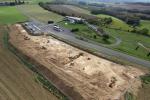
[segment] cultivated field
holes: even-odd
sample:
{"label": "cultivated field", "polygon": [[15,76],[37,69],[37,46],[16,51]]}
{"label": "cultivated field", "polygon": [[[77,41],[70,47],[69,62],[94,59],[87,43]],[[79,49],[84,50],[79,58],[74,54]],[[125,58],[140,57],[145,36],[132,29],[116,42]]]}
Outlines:
{"label": "cultivated field", "polygon": [[3,39],[4,27],[2,26],[0,26],[0,100],[57,100],[57,98],[45,89],[36,81],[36,77],[38,77],[33,73],[14,55],[7,49],[3,43]]}
{"label": "cultivated field", "polygon": [[[134,84],[134,88],[137,93],[138,89],[138,88],[141,84],[139,80],[135,78],[140,75],[144,74],[144,72],[136,68],[134,68],[130,66],[126,66],[120,65],[104,59],[103,58],[99,58],[88,53],[73,47],[69,45],[59,41],[49,36],[40,36],[36,37],[34,36],[30,36],[20,25],[16,25],[12,27],[11,26],[10,40],[12,44],[16,46],[20,50],[27,55],[32,58],[39,62],[40,64],[44,65],[47,70],[42,70],[45,75],[49,77],[52,75],[57,75],[57,77],[55,78],[49,79],[58,87],[63,91],[76,100],[80,100],[82,98],[86,100],[101,99],[102,99],[106,100],[110,98],[113,99],[117,99],[121,97],[130,86],[132,87],[132,84]],[[64,88],[64,84],[62,87],[62,83],[64,83],[68,86]],[[52,73],[47,73],[50,71]],[[28,39],[25,38],[28,37]],[[77,91],[75,92],[72,91]]]}
{"label": "cultivated field", "polygon": [[[38,4],[40,2],[49,2],[54,0],[24,0],[22,1],[29,2],[31,4]],[[0,2],[15,2],[15,0],[0,0]]]}
{"label": "cultivated field", "polygon": [[45,23],[47,23],[47,21],[51,20],[57,22],[62,20],[63,18],[63,17],[55,13],[47,11],[48,10],[45,10],[38,5],[21,5],[19,6],[18,7],[18,8],[22,13],[28,17],[30,18],[28,19],[35,19]]}
{"label": "cultivated field", "polygon": [[71,5],[62,5],[65,7],[69,9],[73,10],[77,12],[88,14],[90,14],[90,11],[89,11],[85,9],[83,9],[79,7]]}
{"label": "cultivated field", "polygon": [[40,5],[42,6],[42,7],[49,10],[50,11],[57,12],[59,14],[66,16],[72,16],[81,17],[85,19],[97,19],[97,17],[90,14],[89,13],[88,11],[81,8],[69,5],[63,5],[51,4],[45,3]]}
{"label": "cultivated field", "polygon": [[13,24],[17,22],[22,22],[27,20],[27,17],[26,17],[19,12],[15,6],[11,7],[0,7],[0,24]]}

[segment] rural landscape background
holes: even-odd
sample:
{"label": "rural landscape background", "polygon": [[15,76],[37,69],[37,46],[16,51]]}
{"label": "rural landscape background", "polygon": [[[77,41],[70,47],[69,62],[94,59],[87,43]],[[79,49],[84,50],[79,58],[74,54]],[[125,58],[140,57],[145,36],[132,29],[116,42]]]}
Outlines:
{"label": "rural landscape background", "polygon": [[[130,57],[125,58],[130,60],[126,61],[120,59],[116,56],[109,55],[108,60],[124,65],[139,66],[135,68],[143,69],[147,74],[143,76],[139,77],[142,83],[141,87],[136,95],[130,91],[124,94],[125,100],[150,100],[149,92],[150,94],[150,76],[149,72],[150,52],[150,0],[132,0],[132,3],[128,0],[109,0],[109,2],[106,0],[88,0],[23,0],[24,3],[13,6],[0,6],[0,99],[3,100],[52,100],[59,100],[57,99],[68,100],[67,96],[63,93],[57,88],[40,73],[34,70],[34,64],[29,63],[28,59],[20,58],[17,54],[16,49],[9,47],[9,39],[8,35],[11,31],[9,27],[17,23],[22,23],[28,21],[36,21],[46,25],[50,21],[58,25],[71,31],[75,36],[75,38],[85,42],[94,44],[116,52],[120,54],[127,55],[134,57],[142,62],[141,66],[139,63],[131,64]],[[65,16],[69,16],[80,17],[86,19],[88,23],[96,26],[101,33],[105,33],[107,35],[101,36],[92,30],[86,25],[81,23],[74,24],[67,22],[69,21],[64,20]],[[13,2],[16,0],[0,0],[0,2]],[[92,53],[96,53],[96,49],[93,48]],[[110,54],[111,52],[107,53]]]}

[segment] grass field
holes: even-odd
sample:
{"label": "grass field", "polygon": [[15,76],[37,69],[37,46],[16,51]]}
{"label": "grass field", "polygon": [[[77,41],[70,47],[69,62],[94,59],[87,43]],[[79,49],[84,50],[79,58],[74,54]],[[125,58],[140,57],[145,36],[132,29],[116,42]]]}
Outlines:
{"label": "grass field", "polygon": [[125,30],[130,30],[131,28],[131,27],[121,20],[115,17],[107,15],[102,14],[98,14],[100,15],[96,15],[101,18],[106,18],[111,17],[113,21],[112,22],[109,26],[108,24],[109,27],[114,28]]}
{"label": "grass field", "polygon": [[22,12],[30,18],[33,18],[45,23],[47,23],[47,21],[51,20],[57,22],[57,21],[61,21],[63,18],[63,17],[55,13],[47,11],[48,10],[45,10],[38,5],[21,5],[17,8],[20,9],[21,13]]}
{"label": "grass field", "polygon": [[111,34],[109,35],[113,35],[112,36],[121,38],[122,41],[120,45],[117,46],[112,48],[112,49],[117,50],[121,52],[127,53],[127,54],[138,57],[143,59],[150,60],[150,57],[147,57],[148,51],[144,50],[146,49],[140,48],[140,49],[136,51],[135,48],[137,47],[137,43],[140,42],[147,46],[149,48],[150,48],[149,44],[150,42],[150,38],[142,35],[139,35],[135,33],[126,32],[118,30],[110,29],[104,29],[109,33]]}
{"label": "grass field", "polygon": [[28,68],[24,67],[26,66],[20,62],[20,60],[7,49],[5,47],[3,44],[3,39],[4,27],[0,26],[0,62],[0,100],[57,100],[57,98],[49,92],[42,87],[39,83],[35,81],[36,79],[36,78],[35,74],[31,72]]}
{"label": "grass field", "polygon": [[[67,22],[63,21],[59,23],[58,24],[66,28],[70,29],[74,29],[78,28],[79,30],[79,31],[74,33],[77,33],[75,34],[81,37],[83,37],[93,41],[105,44],[111,44],[115,43],[115,39],[111,37],[109,37],[111,38],[107,40],[109,41],[104,41],[102,37],[96,34],[93,30],[89,29],[86,25],[82,24],[72,24],[66,21]],[[96,38],[93,37],[96,36]]]}
{"label": "grass field", "polygon": [[16,7],[0,7],[0,24],[12,24],[18,22],[22,22],[27,20],[27,17],[26,17],[19,12]]}

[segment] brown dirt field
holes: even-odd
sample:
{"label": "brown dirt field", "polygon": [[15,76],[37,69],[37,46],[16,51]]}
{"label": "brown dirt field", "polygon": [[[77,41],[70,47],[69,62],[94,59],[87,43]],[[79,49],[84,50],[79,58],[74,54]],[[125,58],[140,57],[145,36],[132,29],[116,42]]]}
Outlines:
{"label": "brown dirt field", "polygon": [[35,81],[35,77],[34,73],[33,73],[20,62],[17,57],[12,54],[12,53],[5,48],[4,47],[2,42],[3,38],[3,34],[4,27],[0,26],[0,100],[57,100],[57,98],[45,89],[39,84]]}
{"label": "brown dirt field", "polygon": [[[129,66],[120,65],[102,58],[97,57],[86,52],[78,49],[55,39],[49,36],[31,36],[23,29],[21,25],[18,24],[11,27],[10,28],[11,32],[10,33],[10,42],[25,54],[29,56],[37,61],[50,71],[49,73],[45,70],[46,71],[42,73],[50,74],[51,76],[51,73],[55,74],[58,78],[62,80],[59,84],[55,84],[67,94],[70,96],[71,89],[69,90],[65,90],[61,83],[63,80],[63,83],[68,84],[66,85],[73,89],[72,90],[77,92],[82,96],[84,100],[109,100],[120,99],[120,98],[126,90],[132,86],[130,85],[135,83],[134,79],[140,83],[140,81],[135,77],[137,77],[144,74],[144,72],[139,69]],[[74,98],[76,97],[71,97]]]}

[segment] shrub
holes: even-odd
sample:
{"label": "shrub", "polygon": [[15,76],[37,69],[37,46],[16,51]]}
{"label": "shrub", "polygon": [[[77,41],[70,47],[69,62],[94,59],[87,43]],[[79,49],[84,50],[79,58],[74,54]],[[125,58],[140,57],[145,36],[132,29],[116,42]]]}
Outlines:
{"label": "shrub", "polygon": [[48,24],[53,24],[55,22],[53,21],[48,21]]}
{"label": "shrub", "polygon": [[71,32],[78,32],[80,30],[77,28],[73,29],[72,28]]}
{"label": "shrub", "polygon": [[104,34],[103,36],[103,40],[106,41],[111,37],[107,34]]}
{"label": "shrub", "polygon": [[144,28],[140,30],[139,29],[138,33],[144,35],[148,35],[149,30],[146,28]]}

